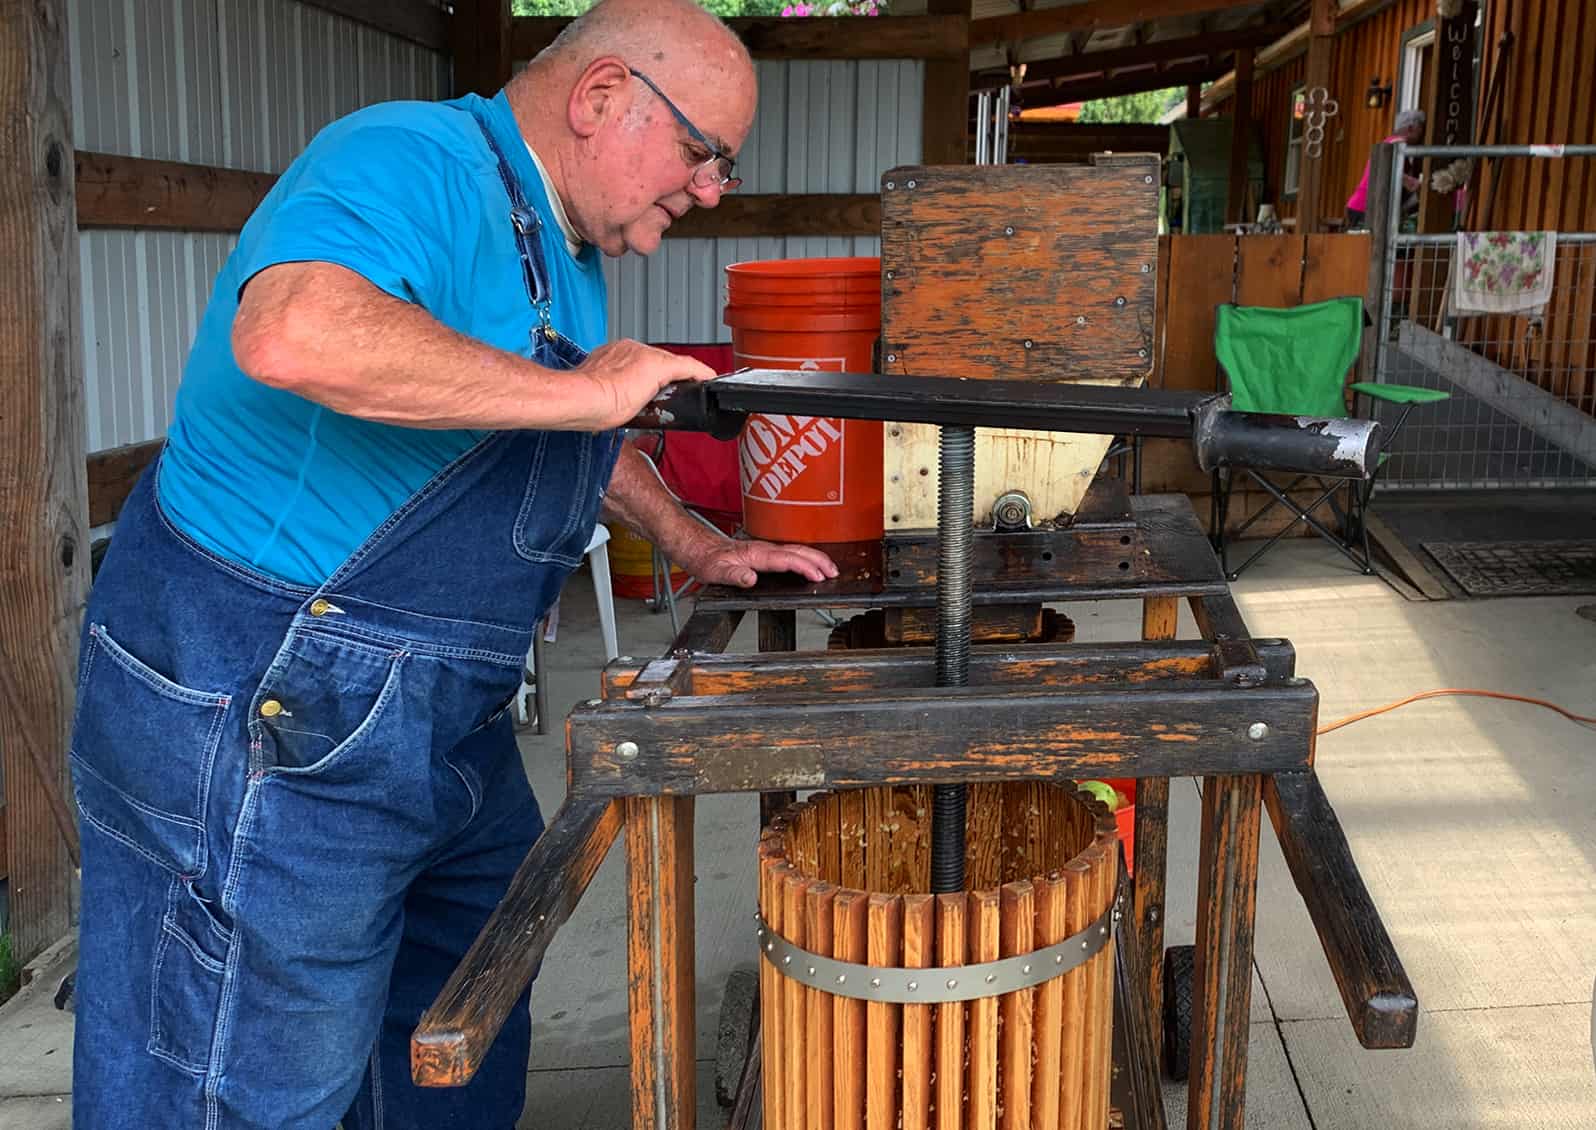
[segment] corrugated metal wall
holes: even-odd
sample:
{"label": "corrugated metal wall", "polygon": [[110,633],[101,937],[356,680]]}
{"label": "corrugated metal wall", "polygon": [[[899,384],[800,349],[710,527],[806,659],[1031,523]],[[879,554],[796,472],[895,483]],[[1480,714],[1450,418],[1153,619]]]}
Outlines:
{"label": "corrugated metal wall", "polygon": [[[756,121],[737,164],[747,193],[875,193],[884,170],[920,161],[923,61],[762,61],[757,64],[760,96]],[[608,261],[611,335],[653,342],[699,343],[730,340],[729,330],[721,324],[725,266],[739,261],[795,257],[879,255],[878,238],[806,238],[670,239],[652,257]]]}
{"label": "corrugated metal wall", "polygon": [[[361,105],[394,98],[436,99],[447,95],[450,69],[444,56],[293,0],[71,0],[68,7],[71,60],[74,143],[80,149],[272,172],[281,171],[323,125]],[[164,435],[181,369],[216,274],[234,242],[232,236],[170,232],[92,231],[80,236],[80,258],[88,451],[102,450]]]}

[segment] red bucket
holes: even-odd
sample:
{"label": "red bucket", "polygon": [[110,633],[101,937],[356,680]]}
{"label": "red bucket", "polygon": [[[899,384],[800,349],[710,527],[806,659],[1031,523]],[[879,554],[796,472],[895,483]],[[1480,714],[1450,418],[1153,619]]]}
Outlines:
{"label": "red bucket", "polygon": [[[883,536],[882,429],[881,423],[792,415],[750,415],[740,438],[740,471],[745,527],[751,535],[769,540],[826,543],[879,539]],[[880,261],[876,258],[824,258],[749,262],[727,266],[728,300],[723,321],[732,329],[733,351],[738,368],[870,372],[880,325]]]}

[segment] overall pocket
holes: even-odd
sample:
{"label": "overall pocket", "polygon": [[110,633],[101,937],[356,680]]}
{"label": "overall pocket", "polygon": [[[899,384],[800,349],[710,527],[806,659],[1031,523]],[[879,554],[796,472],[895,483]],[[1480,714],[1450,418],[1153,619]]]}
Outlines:
{"label": "overall pocket", "polygon": [[201,1076],[207,1071],[221,999],[227,956],[233,937],[187,882],[176,878],[171,882],[154,954],[149,1052],[192,1074]]}
{"label": "overall pocket", "polygon": [[204,873],[208,859],[204,821],[214,760],[231,700],[227,694],[198,691],[176,684],[124,649],[98,623],[89,626],[81,668],[77,711],[70,750],[77,804],[83,819],[164,869],[193,878]]}
{"label": "overall pocket", "polygon": [[620,441],[615,433],[544,432],[539,435],[530,460],[527,488],[514,526],[514,548],[520,557],[537,564],[555,564],[572,570],[580,564],[597,522],[603,494],[613,468]]}
{"label": "overall pocket", "polygon": [[406,653],[402,649],[292,628],[278,656],[252,699],[249,726],[257,769],[267,773],[324,774],[343,761],[373,733],[390,702],[395,698]]}

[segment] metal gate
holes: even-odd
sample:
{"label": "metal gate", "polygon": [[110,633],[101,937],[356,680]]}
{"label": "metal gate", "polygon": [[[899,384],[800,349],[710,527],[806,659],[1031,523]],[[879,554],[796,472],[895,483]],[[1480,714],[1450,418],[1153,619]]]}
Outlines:
{"label": "metal gate", "polygon": [[[1382,478],[1383,488],[1596,487],[1596,233],[1557,231],[1550,296],[1541,313],[1459,314],[1454,302],[1458,271],[1476,272],[1480,257],[1458,263],[1459,235],[1402,233],[1402,173],[1406,158],[1434,158],[1433,169],[1463,158],[1589,160],[1596,156],[1596,146],[1412,146],[1393,144],[1388,214],[1370,221],[1385,224],[1383,287],[1378,300],[1375,379],[1383,383],[1414,385],[1447,391],[1449,400],[1415,408],[1392,443]],[[1374,410],[1391,421],[1402,406],[1377,403]],[[1505,249],[1514,250],[1507,233],[1493,233]]]}

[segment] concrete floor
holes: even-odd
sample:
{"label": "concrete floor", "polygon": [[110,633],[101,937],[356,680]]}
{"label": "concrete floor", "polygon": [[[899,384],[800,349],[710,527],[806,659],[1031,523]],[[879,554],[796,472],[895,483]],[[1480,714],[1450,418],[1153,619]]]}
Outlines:
{"label": "concrete floor", "polygon": [[[1370,1053],[1357,1047],[1318,943],[1267,824],[1263,833],[1247,1123],[1270,1130],[1337,1130],[1596,1126],[1596,1075],[1592,1059],[1592,982],[1596,964],[1596,735],[1543,710],[1499,701],[1450,698],[1423,702],[1328,735],[1320,742],[1318,769],[1423,1005],[1417,1045],[1409,1051]],[[1596,623],[1574,615],[1580,598],[1410,602],[1376,579],[1354,575],[1328,548],[1297,541],[1281,545],[1236,586],[1253,632],[1290,638],[1299,652],[1298,670],[1318,684],[1324,721],[1433,687],[1482,687],[1548,698],[1583,714],[1596,711]],[[621,853],[615,850],[555,943],[534,993],[535,1043],[524,1129],[613,1130],[629,1123]],[[753,902],[752,799],[713,796],[697,808],[700,1126],[719,1127],[711,1081],[715,1019],[727,973],[754,960],[746,935]],[[48,1004],[52,982],[0,1008],[0,1130],[58,1130],[69,1125],[71,1019]],[[601,655],[590,583],[579,575],[566,596],[559,641],[550,647],[554,712],[594,693]],[[1199,794],[1195,783],[1181,780],[1171,792],[1169,942],[1191,940]],[[1081,640],[1131,639],[1139,632],[1139,606],[1120,602],[1072,607]],[[563,788],[561,738],[528,734],[522,746],[545,811],[553,811]],[[667,621],[626,600],[619,625],[623,653],[658,654],[671,636]],[[822,647],[826,627],[811,615],[801,618],[800,645]],[[1166,1088],[1171,1126],[1184,1125],[1184,1088]],[[751,648],[751,627],[744,628],[733,648]]]}

